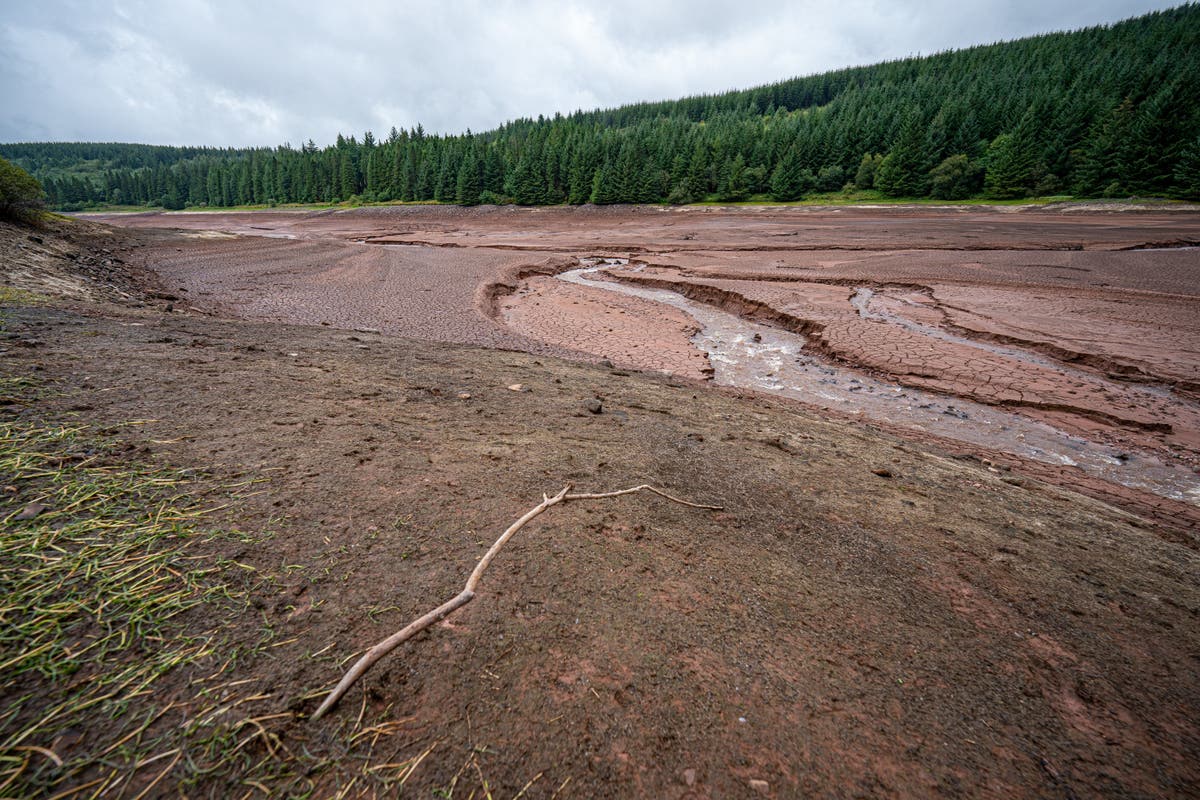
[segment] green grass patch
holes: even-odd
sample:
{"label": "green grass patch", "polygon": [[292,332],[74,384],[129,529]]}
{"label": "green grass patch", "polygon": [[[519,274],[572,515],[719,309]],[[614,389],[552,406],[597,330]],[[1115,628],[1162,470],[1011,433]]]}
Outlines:
{"label": "green grass patch", "polygon": [[7,286],[0,286],[0,304],[5,305],[36,305],[44,303],[50,299],[45,296],[28,290]]}
{"label": "green grass patch", "polygon": [[[316,211],[357,208],[361,207],[446,205],[435,201],[391,201],[383,202],[344,201],[336,203],[304,203],[252,204],[229,206],[190,206],[170,213],[218,213],[279,210],[294,211]],[[95,205],[87,207],[76,213],[103,214],[164,212],[168,210],[161,206],[125,205]]]}
{"label": "green grass patch", "polygon": [[[1124,202],[1181,205],[1186,201],[1163,198],[1149,198],[1103,199],[1060,195],[999,200],[981,197],[958,200],[941,200],[928,197],[900,198],[890,197],[872,189],[863,191],[822,193],[810,195],[799,201],[775,201],[768,195],[755,195],[744,201],[720,201],[713,199],[693,202],[684,205],[702,207],[794,207],[879,205],[966,206],[1036,206],[1070,202],[1118,203]],[[299,211],[316,211],[367,207],[448,205],[434,201],[414,201],[358,202],[344,201],[339,203],[255,205],[242,205],[226,207],[210,206],[192,206],[173,213],[214,213],[276,210]],[[158,206],[101,206],[86,207],[82,213],[102,213],[107,214],[161,212],[166,210]],[[530,207],[573,207],[565,203],[557,206],[534,206]]]}
{"label": "green grass patch", "polygon": [[1054,203],[1081,201],[1085,199],[1064,195],[1000,200],[978,197],[959,200],[939,200],[928,197],[902,198],[891,197],[873,190],[812,194],[799,201],[776,201],[765,195],[756,195],[744,201],[730,202],[707,200],[694,203],[689,205],[716,207],[741,207],[774,206],[790,207],[880,205],[966,206],[1007,206],[1046,205]]}

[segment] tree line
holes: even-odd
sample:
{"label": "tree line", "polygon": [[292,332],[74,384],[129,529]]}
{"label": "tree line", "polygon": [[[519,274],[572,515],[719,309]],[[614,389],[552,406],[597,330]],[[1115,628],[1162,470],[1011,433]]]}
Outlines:
{"label": "tree line", "polygon": [[1200,7],[1192,3],[1119,23],[830,72],[746,90],[510,122],[486,133],[431,135],[421,128],[391,130],[387,137],[339,135],[334,145],[243,149],[178,148],[115,144],[49,143],[0,145],[0,152],[41,178],[51,206],[70,209],[97,203],[173,207],[290,203],[433,201],[446,203],[597,204],[801,199],[816,193],[868,189],[895,198],[1002,199],[1063,194],[1091,197],[1136,195],[1200,198]]}

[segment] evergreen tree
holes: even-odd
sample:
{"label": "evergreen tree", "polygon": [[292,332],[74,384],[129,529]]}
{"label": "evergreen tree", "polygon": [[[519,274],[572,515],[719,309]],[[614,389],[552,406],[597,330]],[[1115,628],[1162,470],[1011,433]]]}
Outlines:
{"label": "evergreen tree", "polygon": [[[338,145],[341,153],[338,163],[338,190],[340,199],[346,200],[357,193],[357,177],[354,163],[347,145]],[[339,140],[343,141],[339,134]]]}
{"label": "evergreen tree", "polygon": [[912,113],[905,122],[897,142],[879,165],[874,178],[874,187],[891,197],[916,197],[924,194],[926,177],[929,168],[925,145],[925,132],[918,114]]}
{"label": "evergreen tree", "polygon": [[1200,200],[1200,137],[1199,135],[1181,149],[1173,174],[1175,193],[1180,197],[1193,200]]}
{"label": "evergreen tree", "polygon": [[771,178],[771,193],[775,200],[782,201],[794,201],[803,199],[804,191],[801,168],[798,156],[794,150],[789,150],[776,168]]}
{"label": "evergreen tree", "polygon": [[539,168],[537,154],[526,152],[521,157],[512,176],[511,186],[506,187],[516,203],[520,205],[536,205],[544,203],[546,192],[544,175]]}
{"label": "evergreen tree", "polygon": [[746,174],[745,161],[740,152],[728,161],[722,172],[722,177],[718,189],[719,198],[723,201],[734,202],[745,200],[749,193]]}
{"label": "evergreen tree", "polygon": [[1014,134],[1002,134],[993,141],[987,152],[987,166],[984,187],[987,196],[996,199],[1010,199],[1026,196],[1029,190],[1030,160],[1027,150]]}
{"label": "evergreen tree", "polygon": [[479,204],[483,185],[480,163],[474,151],[468,152],[459,169],[456,184],[456,200],[459,204],[471,206]]}
{"label": "evergreen tree", "polygon": [[0,153],[41,181],[53,206],[74,209],[96,201],[228,205],[250,202],[315,202],[365,193],[367,198],[456,201],[475,202],[476,179],[463,163],[474,157],[482,201],[499,202],[505,193],[524,203],[693,201],[716,195],[732,201],[768,191],[776,198],[800,196],[817,188],[836,192],[850,176],[859,189],[875,188],[894,196],[959,196],[981,190],[978,166],[986,164],[990,195],[1048,194],[1070,186],[1077,194],[1193,194],[1194,144],[1200,128],[1200,5],[1191,3],[1118,24],[829,72],[745,90],[505,123],[493,131],[446,136],[392,128],[386,140],[339,135],[334,145],[321,148],[311,141],[269,149],[182,148],[98,143],[0,143]]}
{"label": "evergreen tree", "polygon": [[596,172],[593,178],[592,189],[589,201],[594,204],[609,204],[621,202],[621,196],[614,166],[611,162],[605,162]]}

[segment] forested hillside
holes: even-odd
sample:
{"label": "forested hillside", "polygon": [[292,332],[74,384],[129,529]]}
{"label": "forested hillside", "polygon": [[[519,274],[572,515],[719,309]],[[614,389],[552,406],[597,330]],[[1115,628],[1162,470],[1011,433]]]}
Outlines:
{"label": "forested hillside", "polygon": [[757,198],[787,201],[846,188],[871,189],[890,197],[960,199],[976,196],[1001,199],[1062,194],[1093,197],[1147,195],[1200,198],[1200,6],[1190,4],[1121,23],[787,80],[755,89],[507,123],[488,133],[443,136],[393,128],[387,138],[340,136],[334,146],[240,150],[109,144],[0,144],[0,152],[42,179],[52,206],[72,209],[95,203],[223,206],[296,202],[364,201],[515,202],[520,204],[733,201]]}

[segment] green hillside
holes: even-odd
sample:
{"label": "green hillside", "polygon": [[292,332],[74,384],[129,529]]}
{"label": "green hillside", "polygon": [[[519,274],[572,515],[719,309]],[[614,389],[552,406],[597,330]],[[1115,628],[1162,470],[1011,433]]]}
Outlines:
{"label": "green hillside", "polygon": [[814,193],[856,189],[896,198],[1012,199],[1035,195],[1200,197],[1200,6],[1190,4],[1119,23],[792,79],[754,89],[511,122],[485,133],[444,136],[393,128],[387,138],[339,136],[336,146],[235,150],[112,144],[0,144],[0,152],[42,180],[52,206],[73,209],[96,203],[224,206],[294,202],[380,201],[513,202],[523,204],[799,200]]}

